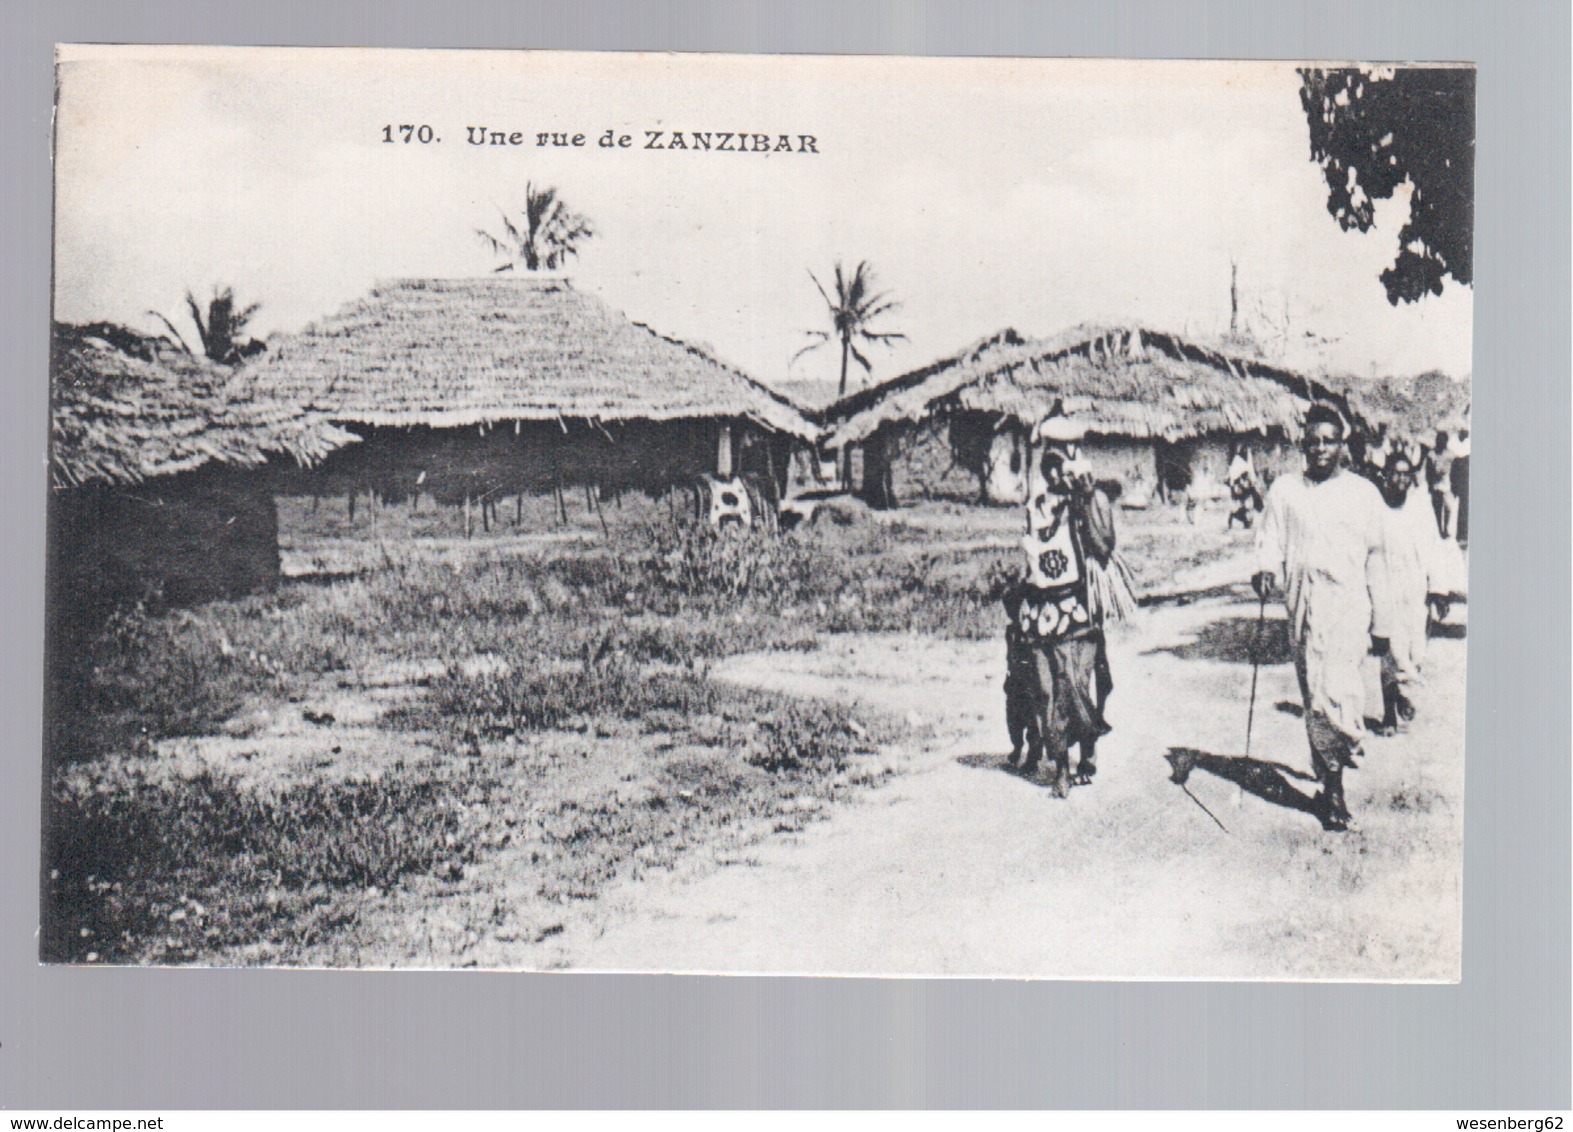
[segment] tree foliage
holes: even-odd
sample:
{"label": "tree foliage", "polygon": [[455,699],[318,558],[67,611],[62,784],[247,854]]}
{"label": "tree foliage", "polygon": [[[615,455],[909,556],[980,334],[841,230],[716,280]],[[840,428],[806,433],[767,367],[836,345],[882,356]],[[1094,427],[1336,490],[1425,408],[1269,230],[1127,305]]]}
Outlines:
{"label": "tree foliage", "polygon": [[[215,362],[226,365],[235,365],[266,350],[265,342],[245,336],[246,327],[260,309],[260,302],[237,309],[232,287],[215,287],[205,311],[188,288],[185,297],[186,305],[202,346],[202,355]],[[196,353],[167,317],[158,312],[149,312],[161,320],[184,350],[189,353]]]}
{"label": "tree foliage", "polygon": [[898,332],[882,332],[872,329],[872,324],[882,316],[899,309],[900,303],[889,298],[889,293],[877,291],[873,269],[866,261],[860,261],[849,275],[839,261],[834,268],[835,295],[834,299],[811,271],[810,276],[827,307],[831,322],[831,330],[814,330],[806,332],[813,340],[793,357],[793,361],[807,353],[831,342],[840,342],[841,358],[838,397],[845,397],[849,359],[856,360],[866,373],[871,373],[871,363],[858,347],[860,343],[879,343],[889,346],[907,336]]}
{"label": "tree foliage", "polygon": [[1399,68],[1300,69],[1302,106],[1308,118],[1312,159],[1321,166],[1329,189],[1328,210],[1344,230],[1368,231],[1373,226],[1375,201],[1388,199],[1406,181],[1412,188],[1409,218],[1399,233],[1396,261],[1380,275],[1390,303],[1415,301],[1427,294],[1440,294],[1447,276],[1466,286],[1472,283],[1475,73],[1471,68]]}
{"label": "tree foliage", "polygon": [[477,234],[504,262],[494,269],[498,272],[509,271],[521,267],[526,271],[557,270],[564,266],[568,257],[578,255],[578,244],[594,235],[591,221],[565,206],[554,187],[537,188],[533,183],[526,183],[525,208],[517,224],[504,211],[502,218],[505,233],[500,237],[479,228]]}

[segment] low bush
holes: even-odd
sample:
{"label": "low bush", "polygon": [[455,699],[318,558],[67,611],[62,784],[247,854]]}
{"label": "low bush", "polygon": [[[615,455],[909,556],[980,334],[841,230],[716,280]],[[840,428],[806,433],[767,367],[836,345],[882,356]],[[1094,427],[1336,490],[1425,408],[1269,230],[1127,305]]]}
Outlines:
{"label": "low bush", "polygon": [[149,615],[141,605],[112,613],[98,636],[81,646],[79,654],[62,660],[49,675],[51,708],[47,718],[46,749],[53,764],[81,761],[112,749],[134,750],[170,736],[210,733],[239,708],[247,690],[267,675],[252,658],[238,653],[216,634],[193,629],[190,614]]}
{"label": "low bush", "polygon": [[647,532],[648,550],[644,560],[649,585],[678,599],[752,600],[767,603],[801,601],[815,593],[837,574],[822,544],[810,537],[761,531],[716,530],[704,524],[674,523],[650,526]]}
{"label": "low bush", "polygon": [[133,773],[116,781],[96,773],[61,780],[49,801],[46,834],[49,874],[42,956],[51,961],[80,961],[92,952],[99,961],[179,961],[238,942],[292,939],[292,914],[332,901],[333,893],[392,887],[408,874],[450,869],[474,857],[459,835],[463,802],[476,784],[456,775],[408,773],[373,781],[306,784],[273,793],[254,793],[215,773],[159,781]]}

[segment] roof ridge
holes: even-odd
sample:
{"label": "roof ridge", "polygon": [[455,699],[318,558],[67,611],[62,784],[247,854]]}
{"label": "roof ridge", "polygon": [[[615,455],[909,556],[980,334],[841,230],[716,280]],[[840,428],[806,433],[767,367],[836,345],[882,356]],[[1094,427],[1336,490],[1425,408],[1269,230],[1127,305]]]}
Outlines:
{"label": "roof ridge", "polygon": [[556,274],[518,273],[509,279],[496,275],[385,282],[278,344],[255,372],[339,420],[453,426],[462,423],[534,418],[548,411],[560,417],[609,420],[753,418],[776,430],[812,439],[818,432],[799,405],[704,347],[660,332]]}

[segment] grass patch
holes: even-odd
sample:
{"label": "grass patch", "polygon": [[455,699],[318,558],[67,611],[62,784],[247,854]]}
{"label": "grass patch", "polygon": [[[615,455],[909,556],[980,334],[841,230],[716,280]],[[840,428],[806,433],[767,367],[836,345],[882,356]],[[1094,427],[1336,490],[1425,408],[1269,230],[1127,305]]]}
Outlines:
{"label": "grass patch", "polygon": [[[851,522],[767,536],[640,520],[599,545],[545,541],[522,548],[489,541],[449,557],[411,543],[381,545],[373,567],[328,585],[293,583],[275,594],[155,615],[138,608],[119,612],[63,669],[52,673],[44,956],[51,960],[357,962],[389,929],[367,922],[368,907],[443,896],[464,910],[460,941],[512,926],[524,939],[551,932],[555,907],[598,894],[613,879],[673,865],[690,851],[799,827],[844,793],[885,774],[873,752],[897,729],[836,705],[731,687],[709,679],[710,664],[736,652],[815,647],[821,634],[891,630],[979,640],[1000,632],[999,600],[1016,566],[1012,536],[996,531],[938,531],[907,522]],[[437,671],[421,698],[384,716],[379,726],[430,736],[448,755],[366,778],[260,790],[218,773],[180,779],[151,754],[161,739],[215,733],[249,707],[276,709],[322,685],[403,664]],[[1163,529],[1131,540],[1157,556],[1191,531]],[[505,845],[514,875],[474,880]],[[483,654],[498,662],[475,670],[463,663]]]}
{"label": "grass patch", "polygon": [[58,781],[49,802],[47,849],[49,870],[41,954],[49,961],[184,962],[264,939],[297,952],[318,942],[328,920],[343,925],[366,890],[393,887],[414,872],[452,877],[474,858],[478,847],[464,837],[461,801],[465,795],[488,786],[427,766],[379,780],[306,785],[270,794],[256,794],[217,774],[161,780],[140,772],[145,766],[124,763],[75,773]]}

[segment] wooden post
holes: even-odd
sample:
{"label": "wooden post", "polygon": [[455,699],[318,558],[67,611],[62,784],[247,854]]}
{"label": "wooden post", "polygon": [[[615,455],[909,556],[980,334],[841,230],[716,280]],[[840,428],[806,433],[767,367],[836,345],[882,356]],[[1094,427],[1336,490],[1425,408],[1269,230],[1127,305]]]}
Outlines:
{"label": "wooden post", "polygon": [[778,479],[774,448],[775,448],[773,437],[766,436],[763,440],[766,458],[766,468],[771,497],[769,501],[773,509],[778,513],[780,500],[784,493],[782,485]]}
{"label": "wooden post", "polygon": [[730,479],[733,475],[734,462],[733,457],[732,428],[730,422],[723,422],[719,427],[717,453],[717,477],[723,479]]}
{"label": "wooden post", "polygon": [[1025,443],[1025,455],[1026,463],[1024,469],[1025,501],[1030,511],[1032,505],[1039,475],[1039,458],[1035,438],[1036,426],[1027,429]]}
{"label": "wooden post", "polygon": [[594,505],[594,509],[605,537],[609,538],[609,530],[601,507],[599,485],[592,487],[587,486],[587,490]]}
{"label": "wooden post", "polygon": [[472,536],[473,531],[472,506],[472,498],[470,492],[466,490],[464,496],[464,516],[465,536],[467,540]]}

